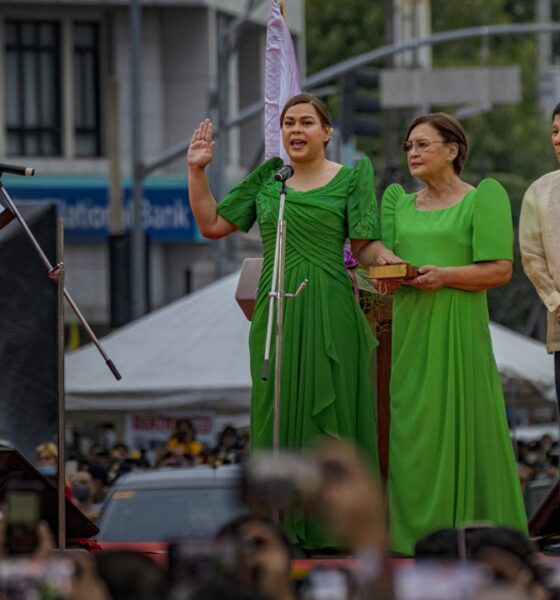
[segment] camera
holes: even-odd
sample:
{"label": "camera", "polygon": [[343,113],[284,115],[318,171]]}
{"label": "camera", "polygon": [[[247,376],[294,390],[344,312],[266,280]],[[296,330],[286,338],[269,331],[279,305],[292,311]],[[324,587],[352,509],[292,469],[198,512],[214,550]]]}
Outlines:
{"label": "camera", "polygon": [[245,463],[242,478],[242,487],[243,499],[251,511],[268,513],[296,508],[313,511],[319,501],[324,484],[328,481],[342,482],[346,475],[345,466],[332,460],[326,462],[310,452],[290,453],[261,452],[255,454]]}

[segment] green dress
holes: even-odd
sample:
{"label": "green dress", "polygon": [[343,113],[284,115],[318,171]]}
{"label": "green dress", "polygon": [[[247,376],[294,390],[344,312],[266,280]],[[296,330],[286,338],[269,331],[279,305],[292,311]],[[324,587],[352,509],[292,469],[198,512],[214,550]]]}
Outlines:
{"label": "green dress", "polygon": [[[320,435],[327,435],[354,440],[377,466],[376,408],[370,377],[371,357],[377,342],[354,298],[352,284],[343,262],[343,246],[346,238],[380,239],[376,205],[373,169],[368,159],[363,158],[354,169],[343,167],[326,186],[304,192],[288,189],[285,207],[287,229],[285,290],[292,293],[306,277],[310,281],[300,297],[285,301],[282,367],[282,389],[280,434],[282,447],[300,450]],[[273,174],[283,165],[280,159],[271,159],[253,172],[231,191],[219,205],[218,213],[243,231],[248,231],[257,219],[263,244],[263,267],[249,338],[252,382],[251,427],[251,443],[253,450],[272,446],[274,383],[274,352],[271,353],[271,374],[266,382],[261,379],[276,234],[280,187]],[[287,527],[294,541],[304,548],[320,548],[334,544],[306,519],[294,515]]]}
{"label": "green dress", "polygon": [[[409,555],[420,537],[440,528],[458,526],[465,522],[486,521],[527,531],[527,522],[507,422],[502,388],[491,345],[486,291],[470,292],[445,287],[431,292],[403,286],[394,293],[388,498],[392,546],[395,551]],[[503,259],[512,260],[513,233],[510,204],[506,191],[496,180],[485,179],[458,203],[445,209],[420,211],[415,208],[415,194],[406,194],[400,185],[392,185],[385,192],[382,205],[382,239],[397,255],[415,265],[460,266],[475,262]]]}

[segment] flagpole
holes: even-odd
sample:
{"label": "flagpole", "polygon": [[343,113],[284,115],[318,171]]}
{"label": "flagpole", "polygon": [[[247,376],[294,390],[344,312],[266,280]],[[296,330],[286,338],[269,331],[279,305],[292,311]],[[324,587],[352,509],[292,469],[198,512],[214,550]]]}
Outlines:
{"label": "flagpole", "polygon": [[267,28],[265,71],[265,158],[280,157],[287,164],[275,177],[282,183],[279,201],[277,229],[271,288],[269,295],[269,310],[262,373],[262,380],[268,380],[272,342],[272,331],[275,326],[274,348],[275,352],[273,422],[273,451],[278,454],[280,447],[281,403],[282,387],[282,358],[284,315],[284,299],[298,297],[308,283],[306,278],[294,293],[285,293],[285,259],[287,223],[284,217],[284,210],[286,199],[286,180],[293,174],[293,170],[289,165],[289,158],[282,144],[280,119],[281,111],[288,99],[301,92],[300,78],[291,35],[285,20],[285,7],[282,0],[271,0]]}
{"label": "flagpole", "polygon": [[[2,181],[0,171],[0,194],[4,200],[8,208],[19,222],[24,232],[34,247],[40,259],[47,269],[50,278],[56,278],[57,267],[52,265],[14,203],[8,193]],[[63,288],[64,296],[92,342],[101,354],[116,380],[120,380],[122,377],[115,365],[103,348],[99,341],[66,288]]]}

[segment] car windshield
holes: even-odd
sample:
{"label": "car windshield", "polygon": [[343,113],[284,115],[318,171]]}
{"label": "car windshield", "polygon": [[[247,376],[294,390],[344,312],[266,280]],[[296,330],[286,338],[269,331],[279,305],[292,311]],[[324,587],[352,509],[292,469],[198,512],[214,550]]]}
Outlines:
{"label": "car windshield", "polygon": [[105,507],[98,524],[100,531],[96,539],[100,541],[141,542],[167,541],[172,538],[181,537],[203,538],[213,536],[221,526],[241,513],[243,509],[239,499],[239,488],[208,488],[120,490],[115,492]]}

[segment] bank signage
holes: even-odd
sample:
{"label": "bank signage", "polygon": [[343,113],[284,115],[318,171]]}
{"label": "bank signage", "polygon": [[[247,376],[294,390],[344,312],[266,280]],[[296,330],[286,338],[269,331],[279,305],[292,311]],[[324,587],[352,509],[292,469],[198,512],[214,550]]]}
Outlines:
{"label": "bank signage", "polygon": [[[54,202],[58,205],[60,216],[64,219],[65,237],[68,241],[100,242],[106,240],[109,233],[109,220],[108,187],[106,182],[90,181],[86,178],[82,181],[71,181],[57,185],[52,182],[41,184],[35,181],[28,185],[6,185],[14,202]],[[188,199],[188,194],[185,183],[155,182],[144,187],[143,218],[145,229],[150,239],[157,242],[190,242],[202,240],[193,218]],[[125,211],[125,228],[129,230],[132,220],[131,185],[124,185],[123,192]]]}

